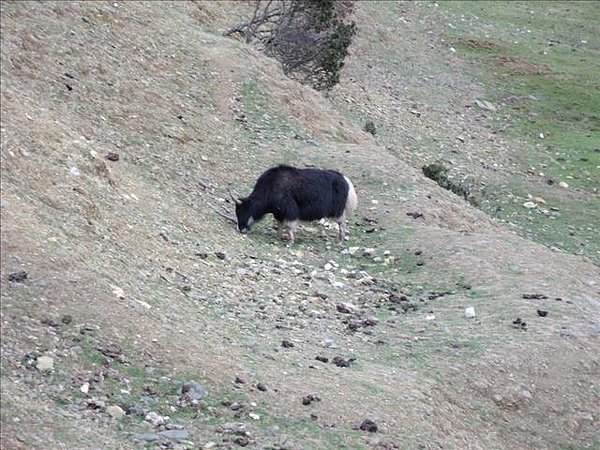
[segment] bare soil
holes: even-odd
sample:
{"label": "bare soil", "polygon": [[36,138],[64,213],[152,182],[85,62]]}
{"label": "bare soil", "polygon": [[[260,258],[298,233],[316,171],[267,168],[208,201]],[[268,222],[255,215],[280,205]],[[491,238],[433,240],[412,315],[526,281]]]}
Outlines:
{"label": "bare soil", "polygon": [[[219,33],[249,13],[247,2],[2,2],[1,251],[2,336],[1,449],[187,448],[336,449],[590,449],[600,447],[600,333],[599,268],[586,259],[529,242],[421,174],[421,165],[441,159],[479,183],[519,169],[515,161],[523,143],[494,134],[484,112],[472,107],[484,90],[440,40],[435,27],[443,18],[431,3],[358,2],[356,18],[360,31],[339,84],[327,97],[284,78],[277,64],[240,42]],[[277,239],[269,219],[243,237],[224,216],[233,214],[227,188],[246,195],[261,172],[279,162],[337,168],[354,180],[360,205],[350,224],[350,240],[340,244],[330,223],[303,225],[292,248]],[[191,399],[180,388],[192,379],[208,393]],[[369,118],[381,126],[375,138],[361,129]],[[466,307],[475,307],[475,318],[465,317]]]}

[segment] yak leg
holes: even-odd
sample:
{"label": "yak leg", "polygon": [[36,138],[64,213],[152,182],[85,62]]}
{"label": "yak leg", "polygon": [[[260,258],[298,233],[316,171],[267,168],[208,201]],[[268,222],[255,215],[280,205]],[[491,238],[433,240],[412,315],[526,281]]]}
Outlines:
{"label": "yak leg", "polygon": [[344,241],[346,234],[347,231],[345,214],[344,212],[340,217],[336,219],[337,224],[338,222],[339,232],[339,239],[340,241]]}
{"label": "yak leg", "polygon": [[277,236],[280,241],[283,237],[283,232],[286,225],[284,222],[278,222],[277,231]]}
{"label": "yak leg", "polygon": [[295,237],[294,235],[298,225],[298,221],[294,221],[288,222],[284,221],[282,222],[278,222],[277,235],[278,239],[283,239],[284,228],[288,230],[288,238],[291,246],[293,245]]}
{"label": "yak leg", "polygon": [[288,232],[290,244],[290,246],[294,244],[295,237],[295,233],[298,225],[298,221],[294,221],[290,222],[287,222]]}

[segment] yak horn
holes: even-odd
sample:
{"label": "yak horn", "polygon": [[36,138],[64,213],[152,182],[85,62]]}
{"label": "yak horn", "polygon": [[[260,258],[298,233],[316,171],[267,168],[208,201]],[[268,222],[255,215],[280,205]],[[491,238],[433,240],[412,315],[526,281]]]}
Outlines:
{"label": "yak horn", "polygon": [[228,192],[231,198],[236,205],[240,205],[242,203],[241,200],[233,195],[230,189],[228,189]]}

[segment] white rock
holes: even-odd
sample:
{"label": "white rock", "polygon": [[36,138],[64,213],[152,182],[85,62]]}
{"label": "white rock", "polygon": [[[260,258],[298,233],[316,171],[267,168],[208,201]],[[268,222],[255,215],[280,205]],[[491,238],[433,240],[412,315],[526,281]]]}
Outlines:
{"label": "white rock", "polygon": [[566,182],[562,181],[560,183],[559,181],[559,186],[563,188],[568,188],[569,186]]}
{"label": "white rock", "polygon": [[470,306],[472,307],[469,307],[465,308],[465,317],[470,318],[472,318],[476,316],[474,307]]}
{"label": "white rock", "polygon": [[145,417],[146,421],[151,423],[154,427],[157,427],[164,424],[170,420],[171,419],[167,416],[162,416],[158,414],[155,412],[149,412]]}
{"label": "white rock", "polygon": [[49,371],[53,369],[53,358],[48,356],[41,356],[36,359],[38,360],[37,361],[36,368],[41,371]]}
{"label": "white rock", "polygon": [[375,255],[375,249],[373,248],[365,248],[363,252],[363,256],[367,258],[373,258]]}
{"label": "white rock", "polygon": [[532,201],[528,201],[528,202],[523,203],[523,207],[527,208],[528,209],[533,209],[537,207],[536,203]]}
{"label": "white rock", "polygon": [[85,382],[80,388],[80,391],[85,394],[87,394],[89,391],[90,386],[89,382]]}
{"label": "white rock", "polygon": [[112,417],[118,420],[123,418],[125,415],[125,411],[120,407],[116,405],[111,405],[106,408],[106,412]]}

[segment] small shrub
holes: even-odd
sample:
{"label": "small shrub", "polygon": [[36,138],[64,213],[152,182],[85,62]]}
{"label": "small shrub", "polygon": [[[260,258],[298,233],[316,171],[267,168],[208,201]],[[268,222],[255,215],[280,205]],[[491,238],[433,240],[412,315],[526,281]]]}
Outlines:
{"label": "small shrub", "polygon": [[375,136],[376,132],[376,128],[374,122],[370,120],[366,121],[366,122],[364,126],[364,130],[374,136]]}
{"label": "small shrub", "polygon": [[440,163],[433,163],[422,167],[423,174],[427,177],[437,182],[438,185],[443,188],[450,191],[463,198],[474,206],[479,206],[479,202],[469,186],[459,181],[453,180],[449,175],[449,169]]}

